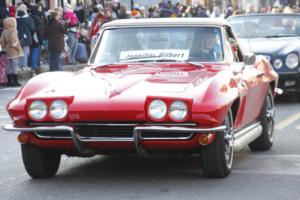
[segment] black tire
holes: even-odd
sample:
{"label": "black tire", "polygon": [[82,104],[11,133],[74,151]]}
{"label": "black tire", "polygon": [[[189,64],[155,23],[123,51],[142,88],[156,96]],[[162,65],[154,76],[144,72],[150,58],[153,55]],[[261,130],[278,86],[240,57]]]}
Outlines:
{"label": "black tire", "polygon": [[249,148],[253,151],[263,151],[268,150],[273,146],[274,138],[274,119],[275,115],[274,108],[274,101],[272,92],[271,88],[270,88],[265,98],[260,117],[260,121],[262,126],[262,133],[259,137],[249,144]]}
{"label": "black tire", "polygon": [[201,163],[204,176],[210,178],[223,178],[229,175],[231,171],[232,167],[233,159],[233,120],[231,111],[230,110],[224,121],[224,125],[228,128],[223,132],[216,133],[215,141],[211,144],[207,146],[202,146],[201,157],[202,161]]}
{"label": "black tire", "polygon": [[53,177],[56,173],[59,167],[60,162],[61,154],[54,150],[50,149],[41,148],[30,144],[22,144],[21,146],[23,162],[26,170],[29,175],[34,179],[45,178]]}
{"label": "black tire", "polygon": [[300,92],[296,93],[296,96],[297,102],[300,102]]}

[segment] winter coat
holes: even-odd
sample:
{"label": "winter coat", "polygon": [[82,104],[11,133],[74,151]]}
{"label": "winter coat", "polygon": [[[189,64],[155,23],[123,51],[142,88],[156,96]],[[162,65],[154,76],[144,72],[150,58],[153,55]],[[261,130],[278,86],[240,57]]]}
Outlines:
{"label": "winter coat", "polygon": [[0,3],[0,27],[3,27],[3,21],[7,16],[8,18],[8,11],[4,2],[6,1],[2,2],[1,0],[0,1],[1,2],[3,3]]}
{"label": "winter coat", "polygon": [[7,9],[6,2],[2,0],[0,0],[0,19],[4,20],[3,19],[9,16],[7,15],[9,14]]}
{"label": "winter coat", "polygon": [[0,42],[1,47],[3,48],[7,55],[7,58],[14,58],[21,57],[23,54],[22,48],[21,48],[16,27],[17,25],[15,18],[11,17],[9,17],[3,20],[5,21],[3,22],[4,26],[4,30],[1,35]]}
{"label": "winter coat", "polygon": [[45,35],[48,40],[48,50],[54,52],[63,52],[64,50],[64,34],[68,33],[67,32],[62,23],[56,20],[52,19],[47,25],[45,31]]}
{"label": "winter coat", "polygon": [[43,40],[45,37],[45,28],[42,17],[41,18],[42,14],[43,13],[33,12],[32,13],[30,16],[31,16],[35,23],[35,29],[36,27],[34,34],[33,32],[32,39],[33,39],[31,47],[38,47],[42,44]]}
{"label": "winter coat", "polygon": [[32,36],[35,31],[35,23],[33,19],[29,16],[28,15],[25,15],[21,16],[17,16],[17,24],[18,34],[21,45],[22,46],[28,46],[32,45]]}

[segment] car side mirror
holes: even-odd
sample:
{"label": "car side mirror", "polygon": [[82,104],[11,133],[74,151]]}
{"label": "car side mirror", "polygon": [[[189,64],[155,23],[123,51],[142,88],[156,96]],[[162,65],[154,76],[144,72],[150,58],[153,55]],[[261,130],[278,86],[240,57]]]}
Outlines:
{"label": "car side mirror", "polygon": [[256,61],[256,56],[252,53],[247,53],[249,54],[245,54],[243,57],[243,61],[245,64],[246,65],[253,65]]}

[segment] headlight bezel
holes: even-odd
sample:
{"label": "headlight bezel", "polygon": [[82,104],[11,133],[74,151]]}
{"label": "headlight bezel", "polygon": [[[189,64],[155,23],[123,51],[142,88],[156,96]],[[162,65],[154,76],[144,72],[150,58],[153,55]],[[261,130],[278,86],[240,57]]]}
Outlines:
{"label": "headlight bezel", "polygon": [[[59,121],[65,119],[67,116],[69,111],[67,102],[63,100],[59,99],[52,101],[49,107],[49,117],[54,120],[57,121]],[[53,111],[52,109],[55,105],[56,107],[58,103],[59,104],[63,105],[66,110],[61,117],[56,117],[54,113],[53,115]]]}
{"label": "headlight bezel", "polygon": [[[35,100],[31,102],[28,107],[27,113],[30,119],[36,121],[41,121],[45,119],[47,117],[48,113],[48,106],[46,102],[42,100]],[[42,105],[44,108],[44,113],[45,114],[41,115],[42,116],[38,118],[36,117],[32,114],[31,113],[31,107],[35,104],[39,103],[41,107]]]}
{"label": "headlight bezel", "polygon": [[[150,119],[154,121],[161,121],[165,120],[166,116],[167,118],[168,111],[168,107],[166,102],[160,99],[155,99],[151,100],[147,108],[147,114]],[[150,113],[152,113],[150,109],[156,105],[153,104],[156,104],[154,103],[159,104],[163,107],[161,107],[163,110],[162,115],[161,113],[160,117],[156,117],[152,114]]]}
{"label": "headlight bezel", "polygon": [[[297,53],[293,52],[292,52],[288,54],[285,59],[285,64],[287,68],[292,70],[297,68],[299,65],[299,55]],[[288,61],[292,59],[293,59],[297,60],[293,62],[295,64],[289,64],[289,63]],[[290,57],[293,56],[293,58]],[[290,63],[292,63],[291,61]]]}
{"label": "headlight bezel", "polygon": [[[188,116],[189,110],[188,106],[186,102],[181,100],[177,100],[173,101],[170,105],[168,110],[168,114],[171,120],[177,122],[181,122],[186,120]],[[181,118],[177,118],[173,115],[172,114],[173,110],[172,112],[172,109],[175,109],[171,107],[177,106],[175,105],[176,103],[178,107],[180,103],[183,108],[184,106],[184,114]]]}
{"label": "headlight bezel", "polygon": [[[283,63],[282,59],[278,58],[276,58],[273,63],[273,67],[276,69],[281,69],[283,65]],[[276,61],[278,61],[280,64],[281,65],[276,67],[276,63],[275,65]]]}

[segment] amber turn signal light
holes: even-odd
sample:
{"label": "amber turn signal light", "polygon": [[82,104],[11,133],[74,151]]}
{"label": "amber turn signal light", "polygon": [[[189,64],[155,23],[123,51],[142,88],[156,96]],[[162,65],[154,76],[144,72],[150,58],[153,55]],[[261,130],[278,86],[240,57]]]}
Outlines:
{"label": "amber turn signal light", "polygon": [[28,135],[24,133],[22,133],[18,135],[18,139],[19,143],[24,144],[26,144],[28,141]]}
{"label": "amber turn signal light", "polygon": [[210,144],[213,138],[213,134],[201,134],[200,136],[199,134],[198,141],[200,145],[206,145]]}

